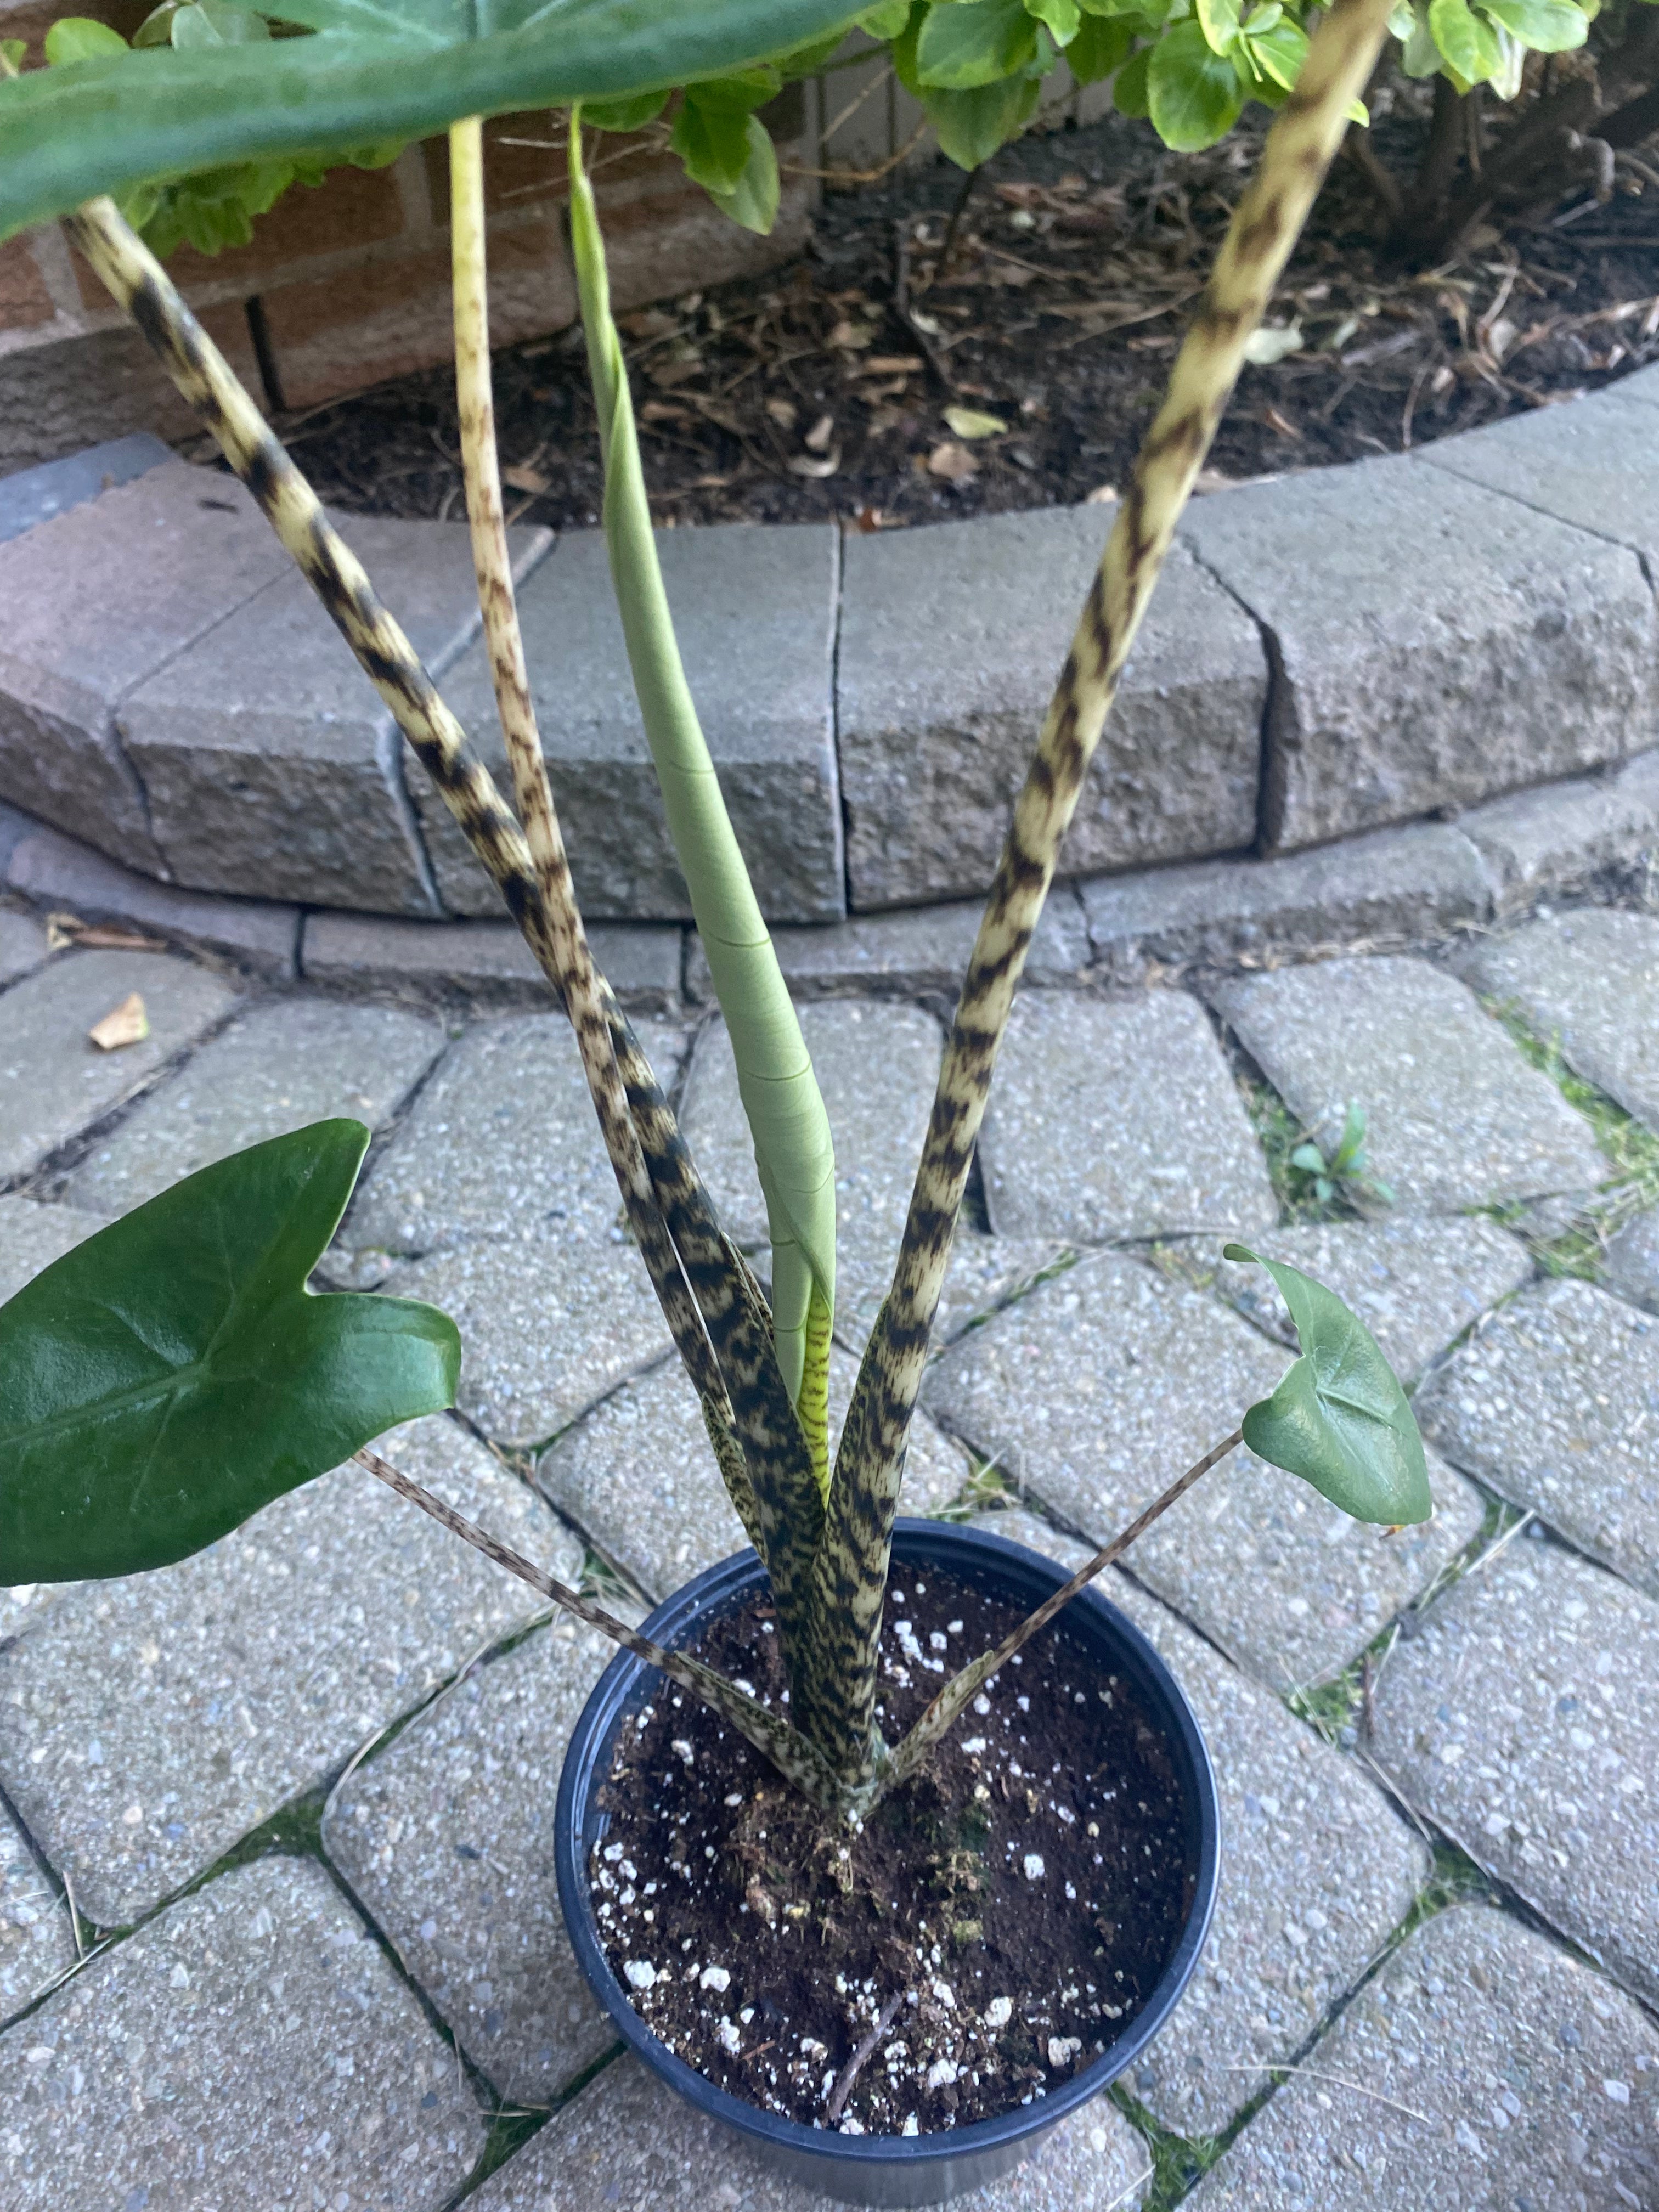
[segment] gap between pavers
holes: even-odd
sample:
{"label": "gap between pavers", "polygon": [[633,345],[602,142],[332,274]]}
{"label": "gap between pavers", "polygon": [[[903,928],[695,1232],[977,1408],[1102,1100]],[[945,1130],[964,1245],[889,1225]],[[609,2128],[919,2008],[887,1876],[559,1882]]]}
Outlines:
{"label": "gap between pavers", "polygon": [[1501,1005],[1515,1005],[1534,1032],[1559,1046],[1568,1065],[1652,1129],[1659,1130],[1659,916],[1594,907],[1533,921],[1512,935],[1473,946],[1458,964],[1466,981]]}
{"label": "gap between pavers", "polygon": [[[965,1334],[929,1369],[921,1395],[927,1411],[1094,1544],[1104,1544],[1191,1464],[1237,1427],[1247,1407],[1273,1393],[1289,1357],[1215,1297],[1172,1281],[1127,1255],[1107,1253],[1087,1258]],[[1347,1663],[1478,1532],[1485,1510],[1478,1492],[1449,1468],[1431,1468],[1436,1518],[1395,1538],[1351,1521],[1297,1480],[1239,1449],[1135,1545],[1133,1573],[1273,1689],[1305,1684]]]}
{"label": "gap between pavers", "polygon": [[70,1178],[63,1195],[70,1206],[111,1217],[125,1213],[203,1167],[248,1147],[329,1117],[345,1116],[380,1130],[448,1042],[438,1024],[406,1011],[292,997],[276,1000],[239,1018],[193,1054],[187,1066],[154,1089],[106,1139],[95,1145]]}
{"label": "gap between pavers", "polygon": [[615,2031],[588,1989],[567,1936],[554,1878],[554,1816],[558,1782],[571,1732],[595,1683],[617,1651],[608,1639],[562,1615],[495,1662],[471,1671],[340,1784],[323,1818],[323,1845],[471,2059],[509,2105],[550,2103],[617,2042]]}
{"label": "gap between pavers", "polygon": [[24,1835],[3,1806],[0,1804],[0,2022],[16,2013],[75,1962],[77,1954],[73,1926],[66,1903],[40,1870]]}
{"label": "gap between pavers", "polygon": [[1493,1315],[1419,1395],[1416,1410],[1425,1433],[1447,1456],[1513,1503],[1534,1510],[1581,1548],[1659,1599],[1659,1321],[1580,1279],[1564,1278],[1538,1283]]}
{"label": "gap between pavers", "polygon": [[377,2212],[439,2212],[472,2168],[483,2148],[487,2124],[453,2056],[356,1914],[316,1862],[275,1855],[224,1875],[97,1958],[0,2039],[0,2189],[9,2212],[83,2212],[211,2203],[215,2212],[267,2212],[271,2205],[374,2207]]}
{"label": "gap between pavers", "polygon": [[[173,956],[116,951],[76,951],[54,959],[0,995],[0,1180],[24,1176],[144,1085],[180,1048],[194,1042],[235,1007],[238,995],[230,983],[205,969]],[[136,992],[143,999],[150,1031],[142,1042],[112,1051],[100,1051],[88,1038],[89,1029]]]}
{"label": "gap between pavers", "polygon": [[1382,956],[1343,958],[1212,983],[1206,994],[1294,1115],[1328,1148],[1335,1146],[1351,1103],[1364,1111],[1370,1172],[1389,1188],[1398,1214],[1452,1213],[1497,1202],[1563,1194],[1579,1198],[1601,1182],[1607,1169],[1588,1127],[1543,1074],[1532,1067],[1462,984],[1421,959]]}
{"label": "gap between pavers", "polygon": [[45,964],[50,952],[46,927],[29,915],[0,908],[0,989]]}
{"label": "gap between pavers", "polygon": [[[1191,2136],[1216,2133],[1268,2083],[1267,2065],[1291,2057],[1359,1977],[1407,1912],[1431,1869],[1428,1850],[1357,1766],[1322,1741],[1173,1613],[1121,1573],[1109,1573],[1097,1587],[1150,1638],[1192,1704],[1214,1766],[1221,1813],[1222,1863],[1215,1920],[1194,1978],[1169,2022],[1125,2083],[1163,2126]],[[1075,1572],[1090,1553],[1021,1509],[984,1516],[975,1526],[1043,1553]]]}
{"label": "gap between pavers", "polygon": [[[643,1376],[632,1378],[561,1437],[538,1462],[536,1479],[540,1489],[647,1593],[659,1601],[707,1568],[749,1546],[714,1462],[696,1395],[676,1358]],[[962,1448],[920,1413],[909,1438],[899,1510],[907,1515],[932,1515],[956,1500],[969,1474],[969,1461]],[[854,1361],[836,1345],[830,1360],[832,1465],[856,1372]]]}
{"label": "gap between pavers", "polygon": [[1659,1897],[1652,1875],[1659,1858],[1659,1750],[1651,1721],[1659,1694],[1659,1603],[1559,1545],[1522,1536],[1461,1579],[1428,1609],[1411,1638],[1400,1640],[1374,1686],[1371,1754],[1407,1802],[1444,1830],[1470,1856],[1651,2003],[1659,1997]]}
{"label": "gap between pavers", "polygon": [[[54,1867],[70,1871],[82,1909],[99,1925],[125,1925],[171,1893],[298,1794],[317,1787],[367,1741],[538,1608],[532,1594],[359,1468],[348,1465],[278,1499],[210,1548],[168,1568],[64,1591],[0,1657],[0,1782]],[[454,1423],[434,1416],[404,1427],[381,1446],[402,1468],[556,1575],[574,1581],[580,1547],[530,1490]]]}
{"label": "gap between pavers", "polygon": [[1407,1940],[1185,2202],[1193,2212],[1441,2212],[1475,2206],[1511,2212],[1616,2212],[1651,2202],[1653,2129],[1659,2119],[1659,2033],[1641,2009],[1544,1938],[1486,1905],[1467,1905],[1443,1911]]}
{"label": "gap between pavers", "polygon": [[[613,2063],[468,2201],[481,2212],[831,2212],[835,2201],[782,2177],[741,2143],[732,2132],[696,2114],[630,2057]],[[1000,2181],[951,2200],[960,2212],[1133,2212],[1152,2178],[1152,2161],[1143,2139],[1105,2099],[1098,2099],[1061,2124],[1033,2158]]]}

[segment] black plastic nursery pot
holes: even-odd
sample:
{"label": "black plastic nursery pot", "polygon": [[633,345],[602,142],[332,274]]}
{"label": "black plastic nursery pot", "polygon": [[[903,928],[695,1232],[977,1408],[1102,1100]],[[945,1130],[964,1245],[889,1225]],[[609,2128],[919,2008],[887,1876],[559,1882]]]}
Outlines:
{"label": "black plastic nursery pot", "polygon": [[[611,1818],[599,1801],[623,1725],[631,1723],[661,1685],[656,1671],[627,1653],[613,1661],[593,1691],[574,1730],[562,1775],[556,1818],[556,1867],[563,1914],[578,1961],[622,2037],[656,2075],[698,2112],[722,2124],[792,2179],[838,2200],[867,2206],[909,2207],[939,2203],[1000,2178],[1030,2155],[1056,2124],[1130,2068],[1168,2020],[1198,1962],[1213,1911],[1219,1864],[1219,1814],[1211,1765],[1199,1726],[1176,1680],[1145,1636],[1092,1585],[1073,1600],[1047,1634],[1065,1633],[1102,1675],[1121,1677],[1159,1733],[1176,1778],[1192,1879],[1185,1922],[1146,2002],[1093,2063],[1040,2097],[991,2118],[918,2136],[852,2135],[803,2124],[729,2094],[684,2062],[643,2021],[611,1965],[602,1943],[587,1869]],[[939,1570],[1026,1613],[1067,1580],[1066,1570],[1045,1557],[976,1528],[901,1519],[891,1546],[895,1568]],[[651,1614],[643,1632],[670,1649],[694,1644],[712,1623],[750,1604],[767,1587],[757,1554],[748,1550],[702,1573]]]}

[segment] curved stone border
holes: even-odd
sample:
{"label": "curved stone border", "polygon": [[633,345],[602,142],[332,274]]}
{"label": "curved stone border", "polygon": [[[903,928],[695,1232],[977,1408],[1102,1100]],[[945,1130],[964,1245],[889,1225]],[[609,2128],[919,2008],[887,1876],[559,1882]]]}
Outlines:
{"label": "curved stone border", "polygon": [[[1054,972],[1248,951],[1253,939],[1445,930],[1643,848],[1652,780],[1630,763],[1659,738],[1659,368],[1600,394],[1401,455],[1243,486],[1188,510],[1066,847],[1081,892],[1058,902],[1041,958]],[[0,547],[0,796],[149,880],[169,915],[186,891],[231,894],[244,909],[223,949],[276,963],[295,906],[435,921],[495,913],[494,896],[435,799],[406,784],[398,732],[238,484],[125,441],[0,486],[0,513],[21,525]],[[804,983],[832,988],[840,970],[915,978],[969,927],[950,905],[987,887],[1024,759],[1111,515],[1091,507],[1033,511],[866,537],[818,525],[665,532],[663,563],[709,737],[769,917],[784,927],[870,917],[795,953]],[[688,912],[633,705],[599,535],[514,532],[524,621],[554,780],[587,911],[602,920],[675,922]],[[460,715],[500,762],[464,525],[350,518],[349,532]],[[397,954],[337,918],[307,925],[313,972],[456,974],[475,990],[511,991],[521,964],[482,951]],[[69,864],[14,830],[27,896]],[[1595,769],[1616,780],[1542,799],[1534,787]]]}

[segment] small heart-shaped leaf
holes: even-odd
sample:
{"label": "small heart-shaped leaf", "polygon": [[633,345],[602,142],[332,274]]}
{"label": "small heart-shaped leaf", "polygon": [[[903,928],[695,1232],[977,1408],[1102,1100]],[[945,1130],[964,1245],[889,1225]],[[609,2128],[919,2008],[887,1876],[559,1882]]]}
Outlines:
{"label": "small heart-shaped leaf", "polygon": [[452,1404],[459,1363],[459,1339],[449,1317],[428,1305],[377,1296],[309,1293],[306,1280],[338,1224],[369,1139],[362,1123],[335,1119],[264,1142],[198,1172],[78,1245],[0,1308],[0,1569],[7,1583],[121,1576],[172,1563],[224,1535],[270,1501],[333,1467],[388,1428]]}
{"label": "small heart-shaped leaf", "polygon": [[1224,1255],[1232,1261],[1259,1263],[1268,1270],[1290,1310],[1303,1351],[1271,1397],[1250,1407],[1242,1425],[1246,1444],[1261,1458],[1304,1479],[1344,1511],[1358,1520],[1394,1525],[1425,1522],[1433,1510],[1423,1446],[1413,1411],[1398,1379],[1365,1326],[1334,1294],[1294,1267],[1264,1258],[1240,1244],[1228,1244]]}

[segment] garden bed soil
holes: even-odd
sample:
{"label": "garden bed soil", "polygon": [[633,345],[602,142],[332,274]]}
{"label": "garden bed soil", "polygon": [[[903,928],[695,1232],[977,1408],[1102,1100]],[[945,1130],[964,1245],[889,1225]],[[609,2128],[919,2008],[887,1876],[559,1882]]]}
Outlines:
{"label": "garden bed soil", "polygon": [[[917,1778],[880,1805],[860,1832],[832,1827],[708,1709],[663,1684],[622,1735],[599,1802],[611,1817],[590,1862],[590,1888],[607,1958],[641,2016],[665,2045],[722,2090],[801,2124],[880,2136],[929,2133],[988,2118],[1041,2097],[1097,2059],[1149,2000],[1188,1921],[1195,1881],[1176,1773],[1166,1743],[1121,1677],[1104,1677],[1060,1625],[1040,1636],[992,1681]],[[895,1741],[948,1677],[1017,1625],[1018,1611],[939,1571],[896,1570],[884,1614],[880,1697],[884,1732]],[[786,1686],[774,1615],[765,1601],[713,1624],[696,1648],[709,1662],[776,1702]],[[860,2049],[866,2054],[839,2110],[836,2085]]]}
{"label": "garden bed soil", "polygon": [[[825,194],[810,252],[787,267],[622,318],[654,511],[660,524],[838,520],[866,529],[1082,501],[1122,487],[1198,291],[1260,148],[1250,123],[1207,154],[1173,156],[1141,125],[1114,117],[1087,129],[1026,137],[994,157],[961,211],[948,260],[941,249],[964,179],[942,160],[897,172],[878,187]],[[1582,191],[1499,232],[1482,226],[1455,256],[1428,270],[1390,264],[1378,245],[1372,190],[1354,163],[1340,160],[1274,300],[1284,358],[1245,369],[1200,488],[1401,450],[1601,386],[1659,355],[1659,192],[1630,170],[1605,205]],[[465,514],[453,374],[444,367],[276,423],[326,500],[340,510],[425,517]],[[597,522],[601,489],[597,435],[579,331],[495,356],[496,410],[511,512],[525,523],[582,527]],[[1425,126],[1403,109],[1377,120],[1376,147],[1397,176],[1409,175]]]}

